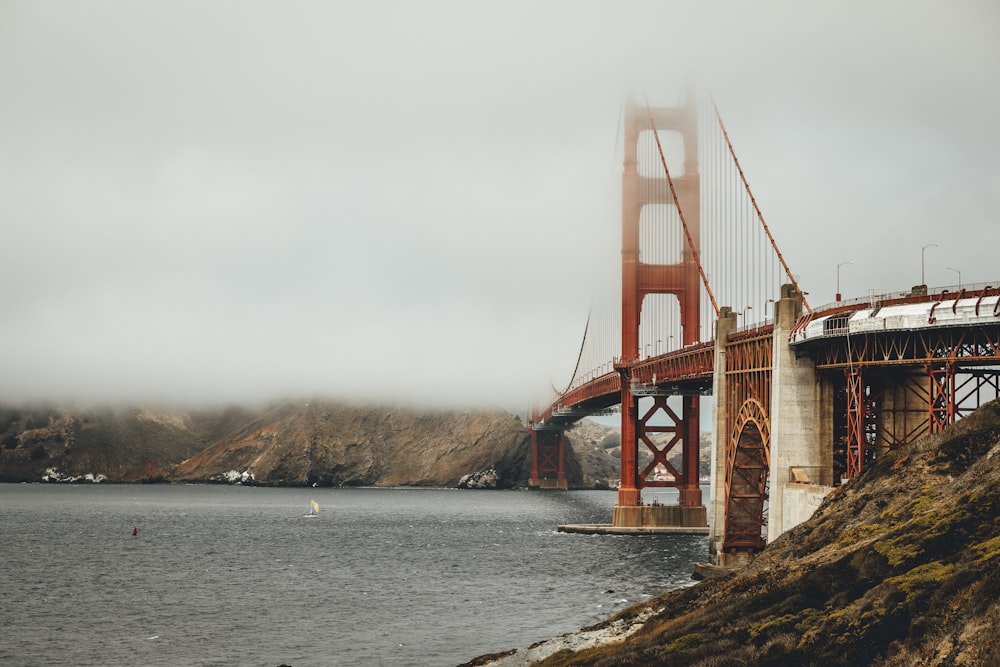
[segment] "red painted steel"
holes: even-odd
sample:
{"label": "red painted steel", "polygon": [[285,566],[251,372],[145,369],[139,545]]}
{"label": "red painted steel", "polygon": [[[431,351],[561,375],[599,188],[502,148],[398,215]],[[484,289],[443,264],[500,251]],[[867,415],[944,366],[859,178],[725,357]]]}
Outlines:
{"label": "red painted steel", "polygon": [[847,404],[846,413],[847,420],[846,463],[847,477],[853,477],[861,472],[866,464],[874,458],[876,444],[878,405],[877,394],[870,385],[866,383],[866,375],[861,368],[852,368],[845,371]]}
{"label": "red painted steel", "polygon": [[532,456],[532,468],[529,480],[529,486],[537,487],[543,485],[543,480],[555,480],[561,483],[561,487],[565,489],[564,431],[560,430],[533,430],[531,432]]}
{"label": "red painted steel", "polygon": [[715,348],[713,341],[693,345],[636,363],[631,368],[631,378],[644,384],[671,384],[688,383],[698,386],[707,386],[711,383],[713,370]]}
{"label": "red painted steel", "polygon": [[[650,487],[676,487],[681,497],[681,505],[697,506],[702,504],[701,491],[699,483],[699,469],[698,448],[684,448],[684,442],[698,441],[697,401],[691,400],[692,405],[684,405],[686,412],[695,418],[682,418],[668,405],[668,396],[655,396],[651,407],[636,419],[636,437],[650,452],[652,459],[637,475],[637,485],[639,489]],[[681,448],[681,465],[679,469],[670,462],[669,458],[679,444]],[[660,446],[653,438],[657,434],[671,434],[670,440]],[[658,472],[658,467],[667,473],[661,476]],[[683,397],[685,402],[696,397]]]}
{"label": "red painted steel", "polygon": [[763,547],[764,506],[768,493],[770,454],[770,414],[772,355],[772,336],[770,327],[731,335],[726,342],[726,396],[716,396],[715,400],[724,401],[727,429],[725,493],[726,503],[722,550],[727,553],[746,551],[754,552]]}
{"label": "red painted steel", "polygon": [[929,431],[936,434],[955,421],[955,366],[951,363],[946,363],[939,366],[931,364],[927,366],[930,399],[928,404]]}
{"label": "red painted steel", "polygon": [[[702,274],[697,261],[700,238],[700,192],[697,150],[697,112],[694,97],[690,96],[683,106],[667,109],[652,109],[647,106],[645,116],[631,103],[625,111],[625,152],[622,191],[622,343],[620,370],[625,381],[621,385],[622,444],[621,475],[618,498],[619,506],[640,505],[643,481],[637,469],[638,445],[643,429],[639,422],[637,400],[632,392],[631,381],[639,379],[632,372],[639,359],[639,333],[642,304],[645,297],[652,294],[669,294],[675,296],[679,302],[682,345],[686,346],[698,343],[700,338],[700,300],[699,283]],[[670,201],[680,212],[687,241],[678,264],[653,264],[640,262],[640,217],[643,206],[655,203],[640,196],[637,156],[640,132],[653,130],[659,146],[658,130],[673,130],[679,132],[683,142],[685,175],[677,179],[666,178],[671,194]],[[688,451],[698,447],[697,428],[685,427],[682,435],[685,461],[697,458]],[[685,397],[680,422],[688,424],[697,419],[697,397]],[[700,493],[687,487],[681,498],[682,504],[692,504]]]}
{"label": "red painted steel", "polygon": [[[620,403],[622,448],[619,506],[640,505],[642,487],[678,486],[682,505],[701,505],[701,492],[698,483],[699,395],[712,387],[715,343],[700,341],[700,282],[706,278],[698,260],[701,231],[700,193],[695,104],[691,95],[680,107],[640,110],[629,104],[625,114],[625,155],[622,179],[622,247],[621,354],[612,371],[566,391],[552,405],[532,417],[532,484],[554,479],[565,485],[564,430],[583,417]],[[939,317],[956,315],[961,297],[975,298],[976,317],[985,298],[997,295],[1000,289],[987,286],[978,293],[902,294],[881,300],[879,306],[929,302],[927,329],[900,331],[865,331],[843,336],[851,312],[874,307],[866,302],[844,303],[800,318],[791,334],[798,353],[809,354],[815,362],[817,377],[833,382],[834,406],[840,401],[832,433],[842,449],[847,476],[859,474],[878,453],[907,443],[923,433],[938,431],[984,402],[981,394],[1000,396],[1000,325],[940,326]],[[726,416],[725,524],[722,549],[728,553],[762,549],[770,470],[770,423],[772,326],[730,333],[726,342],[726,396],[715,396]],[[642,262],[639,215],[650,203],[675,205],[687,242],[675,264]],[[645,296],[666,294],[678,299],[681,349],[640,360],[640,324]],[[679,132],[684,145],[684,177],[671,178],[660,146],[659,130]],[[638,137],[652,130],[666,178],[656,178],[638,173]],[[800,335],[815,318],[830,316],[830,338],[801,339]],[[758,217],[785,271],[792,277],[757,206],[736,156],[732,156]],[[639,442],[651,452],[653,461],[639,471]],[[639,415],[639,399],[651,396],[652,406]],[[658,465],[666,470],[673,479],[653,475]],[[665,445],[654,442],[655,434],[670,434]],[[680,468],[669,459],[681,447]],[[681,396],[679,411],[667,395]],[[991,312],[1000,319],[1000,299]],[[733,147],[719,119],[730,153]]]}

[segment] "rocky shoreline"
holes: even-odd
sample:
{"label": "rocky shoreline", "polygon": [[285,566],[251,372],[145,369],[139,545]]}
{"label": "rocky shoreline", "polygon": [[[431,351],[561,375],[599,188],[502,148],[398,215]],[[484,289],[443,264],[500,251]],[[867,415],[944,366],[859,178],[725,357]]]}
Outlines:
{"label": "rocky shoreline", "polygon": [[1000,665],[1000,486],[1000,401],[994,401],[942,432],[881,456],[859,476],[830,494],[811,519],[779,537],[744,568],[673,591],[626,610],[600,624],[527,647],[478,657],[465,666],[587,665],[593,667],[617,665],[695,665],[717,667],[797,664],[833,666],[876,665],[883,667]]}

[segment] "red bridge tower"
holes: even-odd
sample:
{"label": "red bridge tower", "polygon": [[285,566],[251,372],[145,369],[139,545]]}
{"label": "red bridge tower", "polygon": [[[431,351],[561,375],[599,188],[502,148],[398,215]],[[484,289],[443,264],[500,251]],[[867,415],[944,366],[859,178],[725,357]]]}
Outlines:
{"label": "red bridge tower", "polygon": [[[699,484],[699,396],[682,396],[680,416],[669,407],[666,395],[659,395],[655,389],[642,393],[653,396],[653,406],[641,415],[630,368],[640,359],[639,331],[644,297],[654,294],[668,294],[676,297],[679,307],[682,344],[686,346],[700,341],[700,274],[697,262],[700,238],[700,183],[698,169],[697,110],[694,94],[689,93],[686,102],[679,107],[647,109],[629,103],[625,115],[624,169],[622,187],[622,353],[616,367],[621,375],[621,479],[613,522],[615,526],[707,526],[707,517]],[[643,263],[640,243],[640,219],[643,208],[648,205],[671,205],[682,210],[690,243],[685,243],[680,257],[673,264]],[[664,173],[655,176],[640,174],[637,167],[640,135],[654,130],[678,132],[683,142],[684,174],[672,178],[673,189]],[[645,487],[677,487],[679,492],[679,506],[642,506],[641,490]],[[638,468],[640,441],[650,450],[654,459],[643,471]],[[673,435],[665,445],[658,447],[649,436],[653,433],[669,433]],[[682,452],[680,471],[666,459],[679,445]],[[655,479],[651,471],[658,465],[668,470],[667,479]],[[666,234],[668,230],[654,230],[653,234]]]}

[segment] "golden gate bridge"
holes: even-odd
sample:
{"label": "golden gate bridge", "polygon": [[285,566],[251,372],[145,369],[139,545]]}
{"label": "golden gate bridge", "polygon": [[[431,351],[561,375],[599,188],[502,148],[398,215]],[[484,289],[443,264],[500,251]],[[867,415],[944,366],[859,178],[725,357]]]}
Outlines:
{"label": "golden gate bridge", "polygon": [[[920,284],[904,292],[873,294],[813,309],[766,222],[715,103],[699,105],[692,90],[675,108],[629,102],[625,105],[622,186],[621,297],[591,309],[573,376],[546,407],[535,410],[530,419],[532,447],[531,487],[566,488],[564,432],[580,419],[621,406],[621,479],[609,532],[708,532],[712,551],[719,563],[746,558],[803,518],[802,510],[838,482],[858,475],[880,452],[901,447],[927,432],[936,432],[1000,393],[1000,282],[934,289]],[[714,397],[711,497],[704,500],[699,477],[700,397]],[[676,487],[677,505],[644,504],[643,488]]]}

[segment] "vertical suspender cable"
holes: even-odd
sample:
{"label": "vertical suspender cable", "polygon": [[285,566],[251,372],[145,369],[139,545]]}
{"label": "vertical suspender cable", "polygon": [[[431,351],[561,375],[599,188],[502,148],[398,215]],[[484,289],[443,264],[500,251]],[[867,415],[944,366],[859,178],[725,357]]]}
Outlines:
{"label": "vertical suspender cable", "polygon": [[675,190],[663,152],[650,107],[647,98],[646,103],[647,113],[649,117],[661,163],[668,181],[671,197],[675,204],[683,227],[688,247],[693,255],[699,270],[704,285],[710,297],[716,316],[719,316],[720,311],[715,299],[701,263],[698,251],[694,244]]}
{"label": "vertical suspender cable", "polygon": [[721,130],[737,170],[759,220],[763,227],[771,244],[781,263],[787,276],[795,288],[802,296],[803,303],[809,312],[813,312],[797,282],[779,249],[774,238],[769,229],[758,206],[743,172],[718,110],[713,97],[712,102],[713,108]]}

